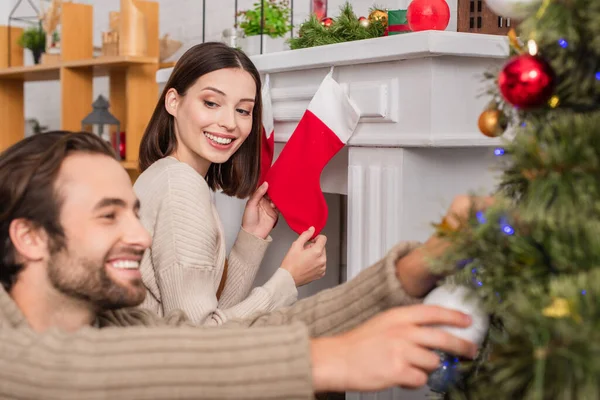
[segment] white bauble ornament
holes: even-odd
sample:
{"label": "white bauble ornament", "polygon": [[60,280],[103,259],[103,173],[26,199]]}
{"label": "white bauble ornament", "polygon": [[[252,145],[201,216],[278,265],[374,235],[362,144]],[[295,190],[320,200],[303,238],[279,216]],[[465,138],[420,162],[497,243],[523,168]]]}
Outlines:
{"label": "white bauble ornament", "polygon": [[427,295],[423,303],[429,305],[435,305],[459,311],[471,316],[472,320],[472,324],[466,328],[460,328],[449,326],[438,326],[442,329],[453,335],[477,344],[479,346],[483,343],[489,327],[489,315],[485,312],[479,299],[472,290],[464,286],[454,285],[447,284],[436,288]]}
{"label": "white bauble ornament", "polygon": [[529,15],[528,8],[531,4],[535,2],[537,3],[540,0],[486,0],[487,6],[496,14],[501,17],[508,18],[513,18],[519,20],[525,19]]}

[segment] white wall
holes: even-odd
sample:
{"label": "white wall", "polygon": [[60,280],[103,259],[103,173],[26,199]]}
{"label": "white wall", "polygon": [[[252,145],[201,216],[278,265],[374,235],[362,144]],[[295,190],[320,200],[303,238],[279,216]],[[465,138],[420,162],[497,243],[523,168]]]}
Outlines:
{"label": "white wall", "polygon": [[[160,35],[168,33],[175,39],[183,41],[184,45],[172,58],[177,59],[188,48],[202,41],[202,0],[157,0],[160,5]],[[26,83],[25,99],[26,103],[25,112],[26,118],[37,118],[41,124],[53,129],[60,127],[60,88],[57,82]],[[222,30],[234,25],[234,0],[206,0],[206,41],[220,40]],[[94,42],[97,47],[101,45],[101,32],[107,29],[109,11],[119,10],[119,0],[75,0],[75,2],[94,5]],[[406,8],[410,0],[350,0],[355,12],[359,15],[367,15],[370,8],[375,5],[392,9]],[[296,26],[306,19],[309,13],[309,0],[294,0],[294,21]],[[6,25],[10,11],[17,0],[0,0],[0,23]],[[100,94],[108,95],[108,84],[106,78],[97,78],[94,84],[94,98]],[[328,14],[334,18],[346,0],[329,0]],[[453,13],[448,29],[456,30],[456,0],[447,0]],[[238,0],[239,11],[251,7],[255,0]],[[30,13],[27,0],[23,0],[19,10],[21,16],[23,12]],[[26,51],[26,63],[32,63],[31,55]],[[38,5],[41,0],[34,0]]]}

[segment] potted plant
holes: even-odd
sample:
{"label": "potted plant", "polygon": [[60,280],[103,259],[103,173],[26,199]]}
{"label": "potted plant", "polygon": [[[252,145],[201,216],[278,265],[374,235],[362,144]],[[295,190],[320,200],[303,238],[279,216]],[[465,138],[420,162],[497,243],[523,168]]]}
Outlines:
{"label": "potted plant", "polygon": [[31,50],[33,55],[34,61],[35,64],[39,64],[42,53],[44,53],[46,44],[46,35],[40,23],[38,26],[29,28],[24,31],[22,35],[19,39],[18,44],[24,48]]}
{"label": "potted plant", "polygon": [[21,36],[18,43],[22,47],[31,50],[33,55],[34,63],[39,65],[42,53],[44,53],[46,45],[46,35],[40,23],[39,25],[26,29]]}
{"label": "potted plant", "polygon": [[[250,55],[260,54],[260,44],[261,38],[263,43],[263,53],[267,53],[267,45],[271,51],[280,51],[284,49],[285,43],[284,35],[292,29],[290,22],[291,11],[289,5],[289,0],[262,0],[253,4],[253,8],[249,10],[240,12],[242,21],[240,27],[243,31],[246,37],[244,51]],[[261,25],[261,1],[262,7],[263,22]]]}

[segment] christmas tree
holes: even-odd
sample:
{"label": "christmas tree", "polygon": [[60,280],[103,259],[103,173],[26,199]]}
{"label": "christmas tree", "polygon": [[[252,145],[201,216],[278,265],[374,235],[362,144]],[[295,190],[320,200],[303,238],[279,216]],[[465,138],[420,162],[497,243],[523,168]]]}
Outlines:
{"label": "christmas tree", "polygon": [[547,0],[541,1],[487,0],[488,6],[498,14],[524,19],[509,36],[512,54],[498,73],[491,73],[490,105],[480,119],[480,129],[489,136],[498,136],[508,127],[515,136],[495,152],[505,163],[493,206],[483,211],[473,210],[469,219],[457,230],[450,230],[441,224],[438,231],[452,242],[452,249],[437,267],[441,269],[463,268],[452,278],[474,289],[493,319],[488,336],[477,360],[473,362],[460,361],[462,378],[443,397],[450,399],[600,399],[600,0]]}

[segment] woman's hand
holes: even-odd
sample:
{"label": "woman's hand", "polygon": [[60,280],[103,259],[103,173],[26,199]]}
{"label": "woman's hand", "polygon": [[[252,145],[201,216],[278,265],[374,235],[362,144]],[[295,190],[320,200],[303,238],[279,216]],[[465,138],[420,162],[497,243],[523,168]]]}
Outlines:
{"label": "woman's hand", "polygon": [[325,236],[321,235],[317,236],[314,241],[309,241],[314,233],[314,228],[312,227],[300,235],[298,239],[292,244],[280,267],[290,272],[293,277],[297,287],[307,284],[324,276],[326,271],[326,252],[325,245],[327,240]]}
{"label": "woman's hand", "polygon": [[262,239],[266,239],[278,220],[278,212],[274,204],[269,199],[265,197],[268,188],[268,184],[266,181],[258,188],[248,201],[246,205],[242,220],[242,228],[249,233]]}

